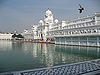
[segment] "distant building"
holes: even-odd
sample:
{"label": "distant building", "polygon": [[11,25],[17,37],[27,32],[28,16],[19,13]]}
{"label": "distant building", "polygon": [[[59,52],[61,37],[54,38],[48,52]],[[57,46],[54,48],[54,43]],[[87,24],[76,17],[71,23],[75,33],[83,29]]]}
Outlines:
{"label": "distant building", "polygon": [[33,30],[34,29],[25,29],[23,33],[21,34],[23,35],[25,39],[34,39],[33,33],[34,35]]}
{"label": "distant building", "polygon": [[0,33],[0,40],[12,40],[12,35],[14,34],[10,33]]}

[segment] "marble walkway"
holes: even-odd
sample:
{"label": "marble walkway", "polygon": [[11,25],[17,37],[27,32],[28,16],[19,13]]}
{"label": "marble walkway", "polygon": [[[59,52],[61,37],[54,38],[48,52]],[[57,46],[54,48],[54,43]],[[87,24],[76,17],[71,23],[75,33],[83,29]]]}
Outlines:
{"label": "marble walkway", "polygon": [[64,65],[51,67],[38,69],[29,70],[21,71],[14,72],[2,73],[0,75],[99,75],[100,71],[100,59],[96,59],[98,60],[94,60],[82,62],[72,64],[68,64]]}

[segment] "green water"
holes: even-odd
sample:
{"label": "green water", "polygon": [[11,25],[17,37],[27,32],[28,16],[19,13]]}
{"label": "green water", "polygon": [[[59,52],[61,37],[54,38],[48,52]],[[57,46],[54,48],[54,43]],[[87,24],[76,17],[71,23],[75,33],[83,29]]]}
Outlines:
{"label": "green water", "polygon": [[59,45],[49,44],[36,43],[24,42],[18,42],[14,43],[11,41],[0,41],[0,72],[6,72],[15,71],[19,71],[33,69],[45,67],[51,67],[57,65],[68,64],[78,62],[89,60],[96,59],[100,58],[100,50],[99,48],[87,47],[70,46]]}

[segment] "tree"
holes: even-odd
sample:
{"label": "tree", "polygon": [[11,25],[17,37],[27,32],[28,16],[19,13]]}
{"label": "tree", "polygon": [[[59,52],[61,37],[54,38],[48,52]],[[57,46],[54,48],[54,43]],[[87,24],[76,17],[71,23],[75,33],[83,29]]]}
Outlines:
{"label": "tree", "polygon": [[13,37],[11,38],[14,38],[18,36],[15,34],[11,36]]}
{"label": "tree", "polygon": [[16,35],[15,33],[13,36],[12,34],[12,38],[25,38],[20,34]]}
{"label": "tree", "polygon": [[18,33],[17,38],[25,38],[20,34],[19,35]]}

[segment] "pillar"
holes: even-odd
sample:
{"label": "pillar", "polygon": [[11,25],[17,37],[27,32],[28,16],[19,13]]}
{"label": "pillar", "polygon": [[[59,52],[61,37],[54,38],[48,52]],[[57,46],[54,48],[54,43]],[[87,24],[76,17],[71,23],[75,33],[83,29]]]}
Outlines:
{"label": "pillar", "polygon": [[66,36],[65,38],[65,45],[66,43]]}
{"label": "pillar", "polygon": [[80,45],[80,37],[78,37],[78,45]]}
{"label": "pillar", "polygon": [[70,42],[71,40],[70,44],[73,45],[72,39],[73,40],[71,36],[71,39]]}
{"label": "pillar", "polygon": [[97,37],[97,41],[96,42],[98,47],[99,45],[99,37]]}
{"label": "pillar", "polygon": [[86,42],[87,40],[87,47],[89,45],[88,38],[88,36]]}

